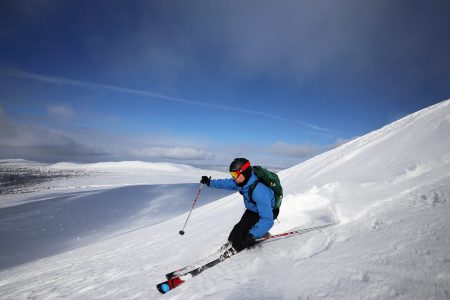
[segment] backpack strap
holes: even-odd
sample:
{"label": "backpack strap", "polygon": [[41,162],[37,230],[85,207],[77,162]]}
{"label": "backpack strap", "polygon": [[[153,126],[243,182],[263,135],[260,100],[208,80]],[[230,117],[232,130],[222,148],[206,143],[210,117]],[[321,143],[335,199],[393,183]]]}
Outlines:
{"label": "backpack strap", "polygon": [[[257,185],[261,181],[257,180],[249,187],[249,194],[248,192],[249,198],[249,200],[256,205],[256,201],[253,200],[252,196],[253,192]],[[279,210],[279,208],[273,208],[272,213],[273,211],[273,218],[274,220],[278,220]],[[265,183],[263,182],[262,182],[263,184]]]}

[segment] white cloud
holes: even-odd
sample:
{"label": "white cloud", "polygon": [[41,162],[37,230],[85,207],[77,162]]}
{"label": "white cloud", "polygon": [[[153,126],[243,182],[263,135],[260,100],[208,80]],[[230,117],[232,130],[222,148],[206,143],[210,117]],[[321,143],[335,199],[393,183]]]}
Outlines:
{"label": "white cloud", "polygon": [[55,117],[66,119],[71,119],[75,117],[75,113],[71,106],[62,104],[58,104],[60,105],[52,105],[47,107],[47,113]]}

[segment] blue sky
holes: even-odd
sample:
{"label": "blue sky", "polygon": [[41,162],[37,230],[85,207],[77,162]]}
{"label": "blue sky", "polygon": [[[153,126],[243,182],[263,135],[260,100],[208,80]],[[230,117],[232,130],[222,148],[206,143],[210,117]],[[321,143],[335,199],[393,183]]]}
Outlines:
{"label": "blue sky", "polygon": [[450,98],[450,3],[445,1],[110,1],[1,1],[0,9],[0,158],[23,158],[45,162],[68,161],[84,162],[126,160],[163,161],[226,165],[236,156],[244,156],[256,163],[282,168],[291,166],[358,136],[366,134],[410,113]]}

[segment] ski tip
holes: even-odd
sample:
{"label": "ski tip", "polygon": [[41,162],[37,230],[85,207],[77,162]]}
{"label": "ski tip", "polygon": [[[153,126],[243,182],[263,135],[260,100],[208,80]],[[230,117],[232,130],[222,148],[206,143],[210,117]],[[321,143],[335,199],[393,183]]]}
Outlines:
{"label": "ski tip", "polygon": [[185,281],[178,277],[175,277],[175,278],[165,281],[156,285],[157,290],[162,294],[164,294],[175,288],[183,283]]}
{"label": "ski tip", "polygon": [[164,283],[161,283],[156,286],[158,291],[162,294],[164,294],[170,291],[171,288],[170,287],[168,283],[166,282],[162,282]]}

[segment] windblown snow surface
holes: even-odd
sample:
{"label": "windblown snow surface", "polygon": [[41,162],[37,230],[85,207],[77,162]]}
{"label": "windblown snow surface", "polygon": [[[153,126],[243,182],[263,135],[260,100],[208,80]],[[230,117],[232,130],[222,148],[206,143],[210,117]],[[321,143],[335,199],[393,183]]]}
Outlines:
{"label": "windblown snow surface", "polygon": [[[108,237],[78,248],[2,270],[0,274],[0,299],[47,299],[62,298],[85,299],[297,299],[450,299],[450,100],[420,111],[296,166],[279,173],[285,190],[285,197],[279,218],[271,232],[276,233],[339,221],[338,225],[322,230],[269,243],[241,253],[192,279],[164,296],[157,292],[154,285],[164,280],[164,274],[208,255],[222,244],[244,210],[239,194],[234,194],[195,209],[188,224],[185,237],[178,234],[188,214],[175,212],[165,220]],[[187,197],[185,201],[192,202],[192,197]]]}

